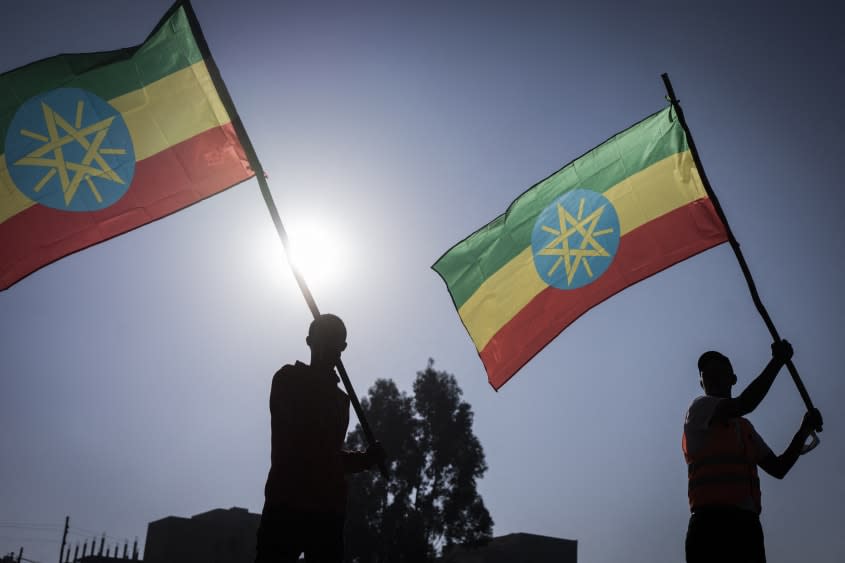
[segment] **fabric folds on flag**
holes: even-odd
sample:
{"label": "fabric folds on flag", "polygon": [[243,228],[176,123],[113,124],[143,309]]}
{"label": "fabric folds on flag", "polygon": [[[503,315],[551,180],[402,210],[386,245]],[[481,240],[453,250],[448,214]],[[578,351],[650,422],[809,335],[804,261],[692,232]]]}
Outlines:
{"label": "fabric folds on flag", "polygon": [[477,349],[492,386],[497,390],[539,351],[586,311],[627,287],[700,252],[727,241],[726,230],[707,195],[689,149],[687,137],[671,106],[618,134],[530,188],[511,204],[505,213],[451,248],[432,266],[445,282],[461,319]]}
{"label": "fabric folds on flag", "polygon": [[0,75],[0,289],[6,288],[36,270],[64,256],[163,217],[252,177],[242,133],[230,100],[216,69],[189,3],[177,1],[142,45],[131,48],[97,53],[57,55]]}

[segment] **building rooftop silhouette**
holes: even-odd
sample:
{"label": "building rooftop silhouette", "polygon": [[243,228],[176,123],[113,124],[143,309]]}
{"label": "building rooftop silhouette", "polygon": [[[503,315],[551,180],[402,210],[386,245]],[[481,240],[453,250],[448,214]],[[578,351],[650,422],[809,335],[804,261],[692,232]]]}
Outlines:
{"label": "building rooftop silhouette", "polygon": [[493,538],[487,545],[474,548],[461,546],[451,550],[439,560],[443,563],[577,563],[577,541],[566,539],[526,533],[513,533]]}
{"label": "building rooftop silhouette", "polygon": [[216,509],[195,515],[189,518],[170,516],[149,523],[144,552],[144,563],[253,563],[255,557],[256,533],[261,515],[249,513],[245,508],[233,507],[229,509]]}
{"label": "building rooftop silhouette", "polygon": [[[195,515],[189,518],[170,516],[149,523],[144,552],[144,563],[253,563],[255,557],[256,535],[261,515],[250,513],[244,508],[233,507],[229,509],[216,509]],[[514,533],[494,538],[484,546],[474,548],[461,546],[451,549],[439,559],[440,563],[577,563],[577,541],[526,533]]]}

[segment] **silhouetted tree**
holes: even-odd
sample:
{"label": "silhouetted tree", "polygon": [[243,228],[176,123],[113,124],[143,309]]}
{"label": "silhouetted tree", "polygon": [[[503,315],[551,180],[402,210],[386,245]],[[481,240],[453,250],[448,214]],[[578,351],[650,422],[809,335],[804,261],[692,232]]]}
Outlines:
{"label": "silhouetted tree", "polygon": [[[413,397],[399,391],[392,380],[377,380],[361,403],[374,433],[386,448],[391,474],[387,482],[376,472],[358,474],[350,483],[349,506],[346,529],[346,561],[364,563],[413,563],[433,560],[440,550],[458,544],[480,544],[490,540],[493,522],[476,487],[477,479],[482,477],[487,468],[482,447],[472,430],[473,414],[469,404],[461,400],[462,392],[453,375],[433,369],[433,360],[429,360],[427,368],[417,374],[413,387]],[[350,448],[361,449],[367,445],[358,425],[346,440]]]}

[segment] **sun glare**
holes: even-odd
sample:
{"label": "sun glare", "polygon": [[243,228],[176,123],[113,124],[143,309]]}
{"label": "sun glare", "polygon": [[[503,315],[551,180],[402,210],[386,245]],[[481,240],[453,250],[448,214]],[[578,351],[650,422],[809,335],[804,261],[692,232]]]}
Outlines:
{"label": "sun glare", "polygon": [[306,222],[291,225],[288,234],[290,242],[291,260],[294,266],[304,277],[307,283],[313,282],[322,285],[334,285],[335,281],[342,278],[347,265],[345,258],[348,254],[345,248],[350,241],[324,223]]}
{"label": "sun glare", "polygon": [[[342,219],[328,216],[325,212],[318,215],[300,212],[284,223],[288,238],[290,253],[290,261],[303,277],[307,285],[318,298],[339,287],[347,287],[353,274],[349,268],[354,268],[355,239],[347,234],[352,230],[342,223]],[[259,276],[274,285],[280,281],[287,283],[292,282],[291,267],[275,230],[264,225],[260,230],[260,235],[257,228],[254,241],[261,241],[254,245],[254,262],[261,272]]]}

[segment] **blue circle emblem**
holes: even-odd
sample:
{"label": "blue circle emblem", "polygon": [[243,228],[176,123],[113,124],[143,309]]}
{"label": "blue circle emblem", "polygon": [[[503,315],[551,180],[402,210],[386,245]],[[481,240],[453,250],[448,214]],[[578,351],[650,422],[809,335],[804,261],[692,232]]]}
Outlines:
{"label": "blue circle emblem", "polygon": [[610,266],[618,249],[620,237],[620,227],[617,213],[611,202],[600,193],[584,189],[575,189],[559,197],[540,213],[533,228],[531,241],[535,268],[542,279],[551,286],[561,289],[574,289],[588,285],[600,277]]}
{"label": "blue circle emblem", "polygon": [[19,107],[8,128],[5,140],[5,157],[11,178],[17,189],[30,199],[41,205],[66,211],[87,212],[106,208],[118,201],[129,189],[135,170],[135,155],[130,133],[120,113],[108,103],[90,92],[77,88],[60,88],[32,97]]}

